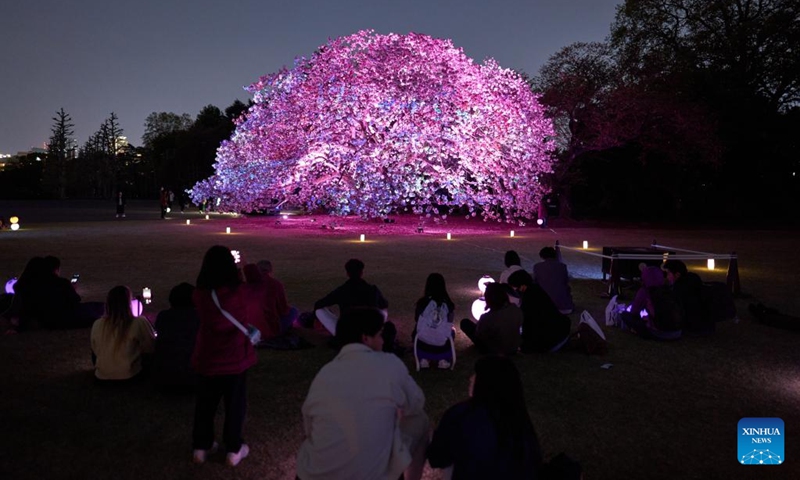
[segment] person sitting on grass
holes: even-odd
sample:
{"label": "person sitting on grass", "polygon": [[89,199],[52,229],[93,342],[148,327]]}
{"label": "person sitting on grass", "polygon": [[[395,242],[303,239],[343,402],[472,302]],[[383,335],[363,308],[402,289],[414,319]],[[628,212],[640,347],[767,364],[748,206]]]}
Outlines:
{"label": "person sitting on grass", "polygon": [[542,465],[542,455],[536,433],[527,410],[522,384],[518,370],[512,361],[505,356],[484,356],[476,362],[474,374],[470,377],[469,398],[449,408],[444,414],[433,434],[432,440],[425,453],[432,468],[452,468],[452,480],[473,479],[537,479]]}
{"label": "person sitting on grass", "polygon": [[663,266],[668,283],[671,287],[683,311],[684,317],[684,329],[689,333],[701,335],[712,334],[715,330],[715,322],[712,316],[706,310],[703,299],[703,283],[698,275],[688,271],[685,263],[679,260],[667,260]]}
{"label": "person sitting on grass", "polygon": [[521,260],[517,252],[513,250],[510,250],[505,253],[504,259],[504,263],[506,268],[500,275],[499,279],[499,283],[503,284],[508,283],[508,279],[511,274],[518,270],[522,270],[521,264]]}
{"label": "person sitting on grass", "polygon": [[543,261],[535,264],[533,268],[533,276],[534,282],[540,286],[548,295],[562,314],[571,314],[574,309],[574,305],[569,284],[569,277],[567,266],[558,260],[558,256],[556,250],[551,247],[545,247],[540,250],[539,255]]}
{"label": "person sitting on grass", "polygon": [[643,262],[640,266],[642,285],[638,290],[631,305],[619,314],[619,318],[625,328],[629,328],[643,338],[658,340],[675,340],[680,338],[682,334],[682,311],[674,294],[664,283],[664,273],[658,266],[646,266]]}
{"label": "person sitting on grass", "polygon": [[191,369],[190,362],[199,326],[199,319],[192,302],[194,286],[188,283],[184,282],[171,289],[169,296],[170,309],[159,312],[155,322],[155,328],[158,333],[155,344],[154,365],[154,375],[156,386],[166,390],[187,391],[193,389],[197,382],[196,374]]}
{"label": "person sitting on grass", "polygon": [[40,289],[40,293],[42,300],[40,324],[46,328],[57,329],[86,328],[91,327],[96,319],[104,314],[104,304],[100,302],[82,302],[81,297],[76,290],[77,284],[72,282],[68,279],[60,276],[61,263],[60,259],[54,256],[45,256],[44,261],[45,272]]}
{"label": "person sitting on grass", "polygon": [[[427,278],[424,289],[424,295],[416,302],[415,313],[416,323],[412,336],[412,342],[418,335],[417,350],[437,354],[451,351],[447,341],[453,341],[455,331],[453,326],[455,306],[448,294],[444,277],[438,273],[431,273]],[[441,369],[451,368],[451,363],[446,360],[440,360],[437,366]],[[420,362],[420,368],[428,368],[430,364],[428,359],[422,358]]]}
{"label": "person sitting on grass", "polygon": [[36,256],[31,258],[27,263],[14,286],[14,294],[9,308],[5,315],[9,320],[11,328],[8,333],[22,332],[35,329],[39,327],[43,302],[41,295],[41,287],[47,274],[45,261],[43,257]]}
{"label": "person sitting on grass", "polygon": [[[329,307],[338,306],[340,316],[344,314],[348,309],[356,307],[369,307],[378,309],[386,320],[388,313],[388,302],[377,286],[368,283],[362,278],[365,266],[361,260],[351,259],[345,263],[345,269],[348,279],[344,284],[338,287],[323,298],[315,302],[314,308],[316,317],[319,321],[330,333],[335,334],[338,317]],[[397,331],[395,325],[390,321],[386,321],[383,329],[384,341],[384,351],[395,351],[396,335]]]}
{"label": "person sitting on grass", "polygon": [[312,382],[302,408],[305,438],[297,454],[296,473],[298,478],[304,480],[347,480],[398,479],[415,480],[420,478],[424,464],[424,453],[428,442],[429,420],[424,411],[425,399],[423,392],[410,375],[404,363],[394,355],[382,352],[382,330],[385,326],[381,312],[373,308],[357,307],[345,310],[337,324],[336,335],[343,346],[337,356],[319,371]]}
{"label": "person sitting on grass", "polygon": [[257,285],[264,297],[265,314],[265,322],[268,328],[261,336],[265,340],[286,334],[298,316],[298,309],[289,305],[283,284],[272,276],[273,269],[272,264],[269,260],[262,260],[254,265],[246,265],[243,270],[247,282]]}
{"label": "person sitting on grass", "polygon": [[569,318],[558,310],[552,300],[540,286],[534,283],[532,276],[523,269],[512,274],[508,280],[509,285],[521,295],[521,308],[523,316],[521,352],[525,353],[548,352],[555,352],[565,345],[570,337],[571,323]]}
{"label": "person sitting on grass", "polygon": [[482,353],[512,355],[518,351],[521,343],[520,331],[523,321],[523,314],[519,308],[509,302],[506,286],[498,283],[489,283],[486,288],[484,295],[488,311],[481,316],[477,324],[468,318],[464,318],[460,324],[461,329]]}
{"label": "person sitting on grass", "polygon": [[91,330],[91,345],[95,367],[95,377],[99,380],[113,382],[140,378],[143,371],[143,357],[154,351],[155,333],[146,318],[132,315],[131,306],[132,296],[127,286],[116,286],[109,291],[105,306],[106,313],[94,323]]}

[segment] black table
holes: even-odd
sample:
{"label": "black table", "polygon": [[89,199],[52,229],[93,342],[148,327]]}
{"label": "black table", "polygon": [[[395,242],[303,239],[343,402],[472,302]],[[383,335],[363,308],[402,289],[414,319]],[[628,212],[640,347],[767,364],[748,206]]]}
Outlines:
{"label": "black table", "polygon": [[[660,266],[663,262],[663,254],[675,255],[674,251],[651,247],[632,247],[604,246],[602,252],[604,256],[612,256],[616,254],[623,255],[640,255],[645,256],[660,255],[659,259],[617,259],[617,271],[620,278],[630,279],[639,278],[641,273],[638,266],[641,262],[649,266]],[[602,268],[603,280],[606,280],[606,275],[611,274],[611,259],[603,257],[602,262]]]}

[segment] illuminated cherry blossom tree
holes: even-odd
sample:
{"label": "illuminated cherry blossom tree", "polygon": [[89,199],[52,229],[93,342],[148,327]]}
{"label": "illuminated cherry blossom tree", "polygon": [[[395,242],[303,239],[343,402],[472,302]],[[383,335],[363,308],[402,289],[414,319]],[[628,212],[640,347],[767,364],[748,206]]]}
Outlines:
{"label": "illuminated cherry blossom tree", "polygon": [[489,59],[479,66],[449,41],[419,34],[381,35],[366,31],[336,39],[319,48],[310,59],[299,58],[293,67],[261,78],[247,89],[253,94],[255,103],[240,121],[230,141],[223,142],[217,153],[214,176],[195,185],[190,194],[196,202],[209,197],[219,197],[222,209],[249,211],[285,204],[342,215],[353,214],[367,218],[384,217],[393,212],[411,211],[418,214],[451,212],[456,208],[470,216],[482,215],[487,219],[518,221],[534,217],[543,191],[539,176],[551,171],[552,124],[545,118],[537,97],[519,75]]}

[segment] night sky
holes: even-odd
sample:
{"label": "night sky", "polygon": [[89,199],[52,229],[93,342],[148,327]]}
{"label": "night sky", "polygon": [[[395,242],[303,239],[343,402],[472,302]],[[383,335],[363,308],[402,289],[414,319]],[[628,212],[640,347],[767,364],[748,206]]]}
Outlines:
{"label": "night sky", "polygon": [[250,97],[242,88],[266,74],[290,65],[296,56],[308,56],[328,39],[348,35],[362,29],[373,29],[379,33],[422,33],[451,40],[477,62],[493,56],[502,66],[535,74],[543,62],[558,49],[573,42],[603,40],[607,34],[619,0],[413,0],[387,2],[380,0],[211,1],[142,0],[135,2],[84,0],[9,0],[0,5],[0,153],[11,153],[41,146],[49,138],[53,114],[62,106],[72,117],[79,146],[93,134],[114,110],[130,143],[140,146],[145,117],[156,110],[196,115],[203,106],[212,104],[224,109],[237,98],[245,102]]}

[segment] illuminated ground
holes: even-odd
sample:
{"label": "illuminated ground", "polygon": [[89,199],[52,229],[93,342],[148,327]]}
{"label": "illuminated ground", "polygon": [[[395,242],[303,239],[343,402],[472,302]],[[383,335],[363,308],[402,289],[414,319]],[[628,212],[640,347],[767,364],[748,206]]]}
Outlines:
{"label": "illuminated ground", "polygon": [[[721,324],[714,339],[685,339],[672,345],[644,342],[617,331],[609,332],[613,350],[603,358],[572,353],[520,357],[531,414],[548,455],[564,450],[584,464],[588,478],[765,478],[764,468],[771,476],[790,478],[800,470],[792,459],[800,458],[800,450],[791,433],[800,426],[800,359],[796,335],[752,323],[745,306],[755,299],[800,316],[794,276],[800,267],[800,258],[794,251],[800,237],[797,232],[638,228],[632,225],[604,228],[554,222],[552,230],[451,219],[445,224],[426,221],[423,233],[417,233],[418,218],[406,217],[393,224],[314,217],[273,217],[233,218],[217,214],[207,221],[197,214],[171,214],[169,220],[159,221],[156,203],[132,203],[125,221],[115,221],[112,205],[77,201],[59,209],[48,203],[20,205],[0,201],[0,216],[19,215],[24,229],[18,232],[0,231],[0,276],[18,274],[30,256],[54,254],[62,258],[63,274],[81,273],[80,292],[86,300],[101,300],[110,287],[123,283],[135,290],[150,286],[156,298],[151,313],[165,307],[169,288],[182,281],[194,282],[204,250],[217,242],[240,250],[248,261],[270,258],[293,303],[303,310],[344,280],[343,263],[352,256],[366,261],[366,279],[379,285],[390,302],[390,316],[399,326],[402,341],[411,333],[413,305],[429,272],[442,272],[461,316],[477,294],[476,281],[484,273],[499,275],[504,250],[517,249],[529,270],[540,248],[558,241],[572,247],[587,239],[593,252],[603,245],[647,246],[655,239],[663,245],[717,253],[738,252],[743,290],[755,297],[737,302],[742,322]],[[120,391],[99,389],[92,384],[87,330],[64,332],[40,332],[0,338],[0,405],[4,435],[0,441],[0,477],[5,478],[228,478],[230,471],[218,462],[196,467],[188,462],[192,399],[154,394],[147,385]],[[293,456],[302,438],[299,406],[314,374],[334,353],[323,346],[300,352],[263,351],[249,381],[250,406],[246,437],[253,453],[236,471],[241,478],[292,478]],[[778,467],[749,467],[737,464],[736,423],[744,416],[782,417],[787,429],[786,463]],[[429,415],[436,421],[447,406],[463,398],[475,354],[459,333],[457,371],[413,374],[427,394]],[[573,276],[576,302],[600,320],[604,302],[599,259],[567,250],[563,254]],[[710,273],[700,263],[689,265],[707,280],[724,281],[725,261]],[[615,364],[610,370],[599,369],[603,363]]]}

